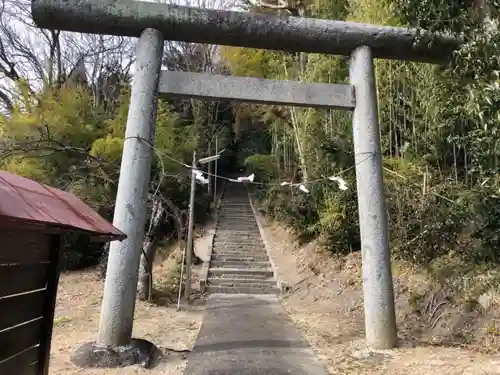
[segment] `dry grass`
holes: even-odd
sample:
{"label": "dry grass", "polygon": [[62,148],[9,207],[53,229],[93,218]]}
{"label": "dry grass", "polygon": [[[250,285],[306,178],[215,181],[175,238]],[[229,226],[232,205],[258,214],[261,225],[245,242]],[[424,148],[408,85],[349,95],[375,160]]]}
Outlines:
{"label": "dry grass", "polygon": [[[434,331],[414,316],[415,305],[421,305],[425,302],[423,298],[414,298],[418,303],[411,307],[412,296],[423,296],[433,282],[428,275],[415,272],[403,263],[394,265],[396,299],[400,346],[397,350],[375,353],[366,349],[364,342],[363,298],[360,280],[361,258],[356,253],[341,259],[333,259],[327,254],[321,254],[314,242],[302,247],[296,244],[291,234],[276,224],[262,220],[274,263],[278,265],[280,278],[291,285],[291,292],[283,296],[283,305],[290,317],[303,332],[316,354],[325,364],[330,374],[417,375],[436,373],[443,375],[487,375],[500,374],[500,357],[477,352],[471,344],[465,349],[462,341],[448,342],[446,346],[432,344]],[[488,318],[484,313],[480,324],[475,326],[475,331],[483,345],[495,345],[499,336],[500,321]],[[451,312],[458,311],[448,307],[446,317],[441,324],[445,326],[456,318]],[[498,312],[499,306],[491,302],[489,311]],[[439,305],[437,297],[432,297],[433,303]]]}
{"label": "dry grass", "polygon": [[[103,282],[99,279],[97,270],[80,271],[61,275],[58,293],[50,366],[50,374],[59,375],[85,374],[90,375],[123,375],[140,374],[157,375],[179,375],[183,373],[186,362],[185,353],[170,352],[152,369],[147,370],[138,366],[134,366],[117,369],[79,369],[71,363],[70,357],[74,350],[82,344],[96,339],[103,287]],[[162,349],[168,348],[178,350],[191,349],[197,336],[202,320],[203,308],[199,303],[192,306],[185,306],[180,311],[176,311],[176,289],[178,284],[180,265],[180,249],[165,252],[170,255],[165,259],[158,258],[154,273],[155,292],[155,303],[138,302],[136,306],[133,337],[148,339]],[[205,258],[210,239],[211,231],[207,231],[204,235],[196,240],[196,252],[201,258]],[[197,281],[202,266],[194,266],[193,271],[193,289],[196,289]]]}

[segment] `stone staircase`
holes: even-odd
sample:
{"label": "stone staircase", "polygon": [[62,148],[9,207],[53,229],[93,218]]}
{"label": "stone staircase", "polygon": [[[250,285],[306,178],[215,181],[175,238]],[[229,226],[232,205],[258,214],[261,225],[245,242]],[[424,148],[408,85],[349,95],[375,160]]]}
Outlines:
{"label": "stone staircase", "polygon": [[208,272],[207,289],[208,293],[243,294],[278,294],[277,282],[256,222],[245,187],[240,184],[227,183],[220,207],[218,218],[218,224],[214,239],[213,249]]}

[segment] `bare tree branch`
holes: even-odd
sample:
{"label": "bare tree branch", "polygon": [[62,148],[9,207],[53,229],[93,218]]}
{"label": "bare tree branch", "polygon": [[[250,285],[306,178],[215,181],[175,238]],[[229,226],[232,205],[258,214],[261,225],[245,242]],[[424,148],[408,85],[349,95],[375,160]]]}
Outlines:
{"label": "bare tree branch", "polygon": [[0,99],[3,103],[3,107],[5,107],[9,114],[10,113],[11,113],[13,109],[13,104],[11,98],[2,90],[0,90]]}
{"label": "bare tree branch", "polygon": [[[31,93],[37,92],[45,87],[59,87],[67,80],[69,72],[81,61],[85,61],[85,66],[88,73],[89,86],[93,91],[96,98],[102,98],[102,86],[106,84],[106,77],[113,75],[120,77],[120,81],[128,81],[122,78],[130,76],[130,67],[133,63],[135,42],[130,38],[81,34],[51,30],[43,30],[36,27],[31,18],[31,0],[0,0],[0,90],[4,93],[0,98],[0,105],[8,111],[12,110],[15,99],[16,86],[19,81],[26,82]],[[116,89],[106,96],[116,96]]]}

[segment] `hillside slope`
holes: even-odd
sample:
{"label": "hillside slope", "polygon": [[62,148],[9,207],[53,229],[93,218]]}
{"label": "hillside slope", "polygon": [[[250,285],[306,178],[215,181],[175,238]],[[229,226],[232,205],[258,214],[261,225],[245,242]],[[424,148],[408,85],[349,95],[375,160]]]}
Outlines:
{"label": "hillside slope", "polygon": [[[273,263],[277,266],[280,279],[288,284],[288,290],[282,297],[284,308],[296,324],[301,329],[318,356],[326,365],[330,374],[391,374],[419,375],[438,372],[443,375],[462,374],[478,374],[491,375],[500,374],[500,357],[485,353],[497,351],[500,339],[496,330],[500,323],[498,297],[492,296],[486,309],[478,305],[468,314],[461,312],[449,302],[450,298],[443,296],[444,288],[434,294],[424,293],[436,287],[425,274],[414,273],[400,265],[395,267],[394,275],[400,347],[396,350],[375,353],[366,349],[364,342],[363,298],[360,273],[361,260],[358,252],[341,259],[333,259],[329,254],[321,253],[315,242],[300,246],[289,232],[278,224],[260,218]],[[418,298],[420,292],[424,297]]]}

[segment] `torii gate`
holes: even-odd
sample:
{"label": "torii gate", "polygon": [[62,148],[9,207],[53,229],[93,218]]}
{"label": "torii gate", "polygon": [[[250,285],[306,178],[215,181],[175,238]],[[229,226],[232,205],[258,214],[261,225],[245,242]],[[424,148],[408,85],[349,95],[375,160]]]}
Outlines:
{"label": "torii gate", "polygon": [[[365,323],[367,345],[375,350],[395,347],[397,337],[384,188],[373,58],[382,58],[434,63],[446,62],[461,42],[445,35],[420,35],[421,41],[417,44],[417,31],[401,28],[376,26],[357,23],[292,17],[284,18],[240,12],[213,10],[129,0],[32,0],[33,17],[38,27],[78,32],[140,37],[130,102],[113,225],[128,235],[124,242],[111,244],[98,339],[99,343],[112,346],[126,345],[131,339],[140,251],[144,236],[145,214],[154,139],[157,97],[158,92],[184,96],[341,109],[353,111],[353,129],[362,252]],[[306,83],[192,73],[161,71],[164,39],[180,41],[299,52],[320,53],[350,56],[350,85]]]}

